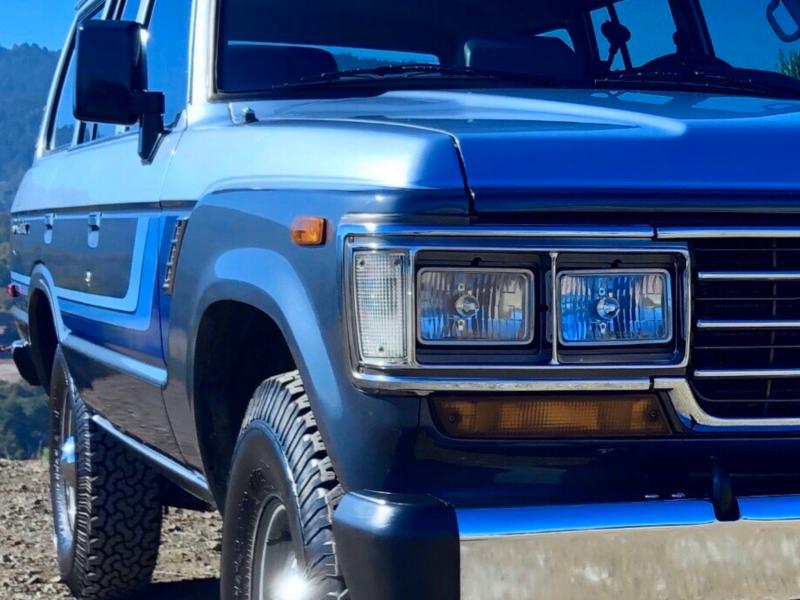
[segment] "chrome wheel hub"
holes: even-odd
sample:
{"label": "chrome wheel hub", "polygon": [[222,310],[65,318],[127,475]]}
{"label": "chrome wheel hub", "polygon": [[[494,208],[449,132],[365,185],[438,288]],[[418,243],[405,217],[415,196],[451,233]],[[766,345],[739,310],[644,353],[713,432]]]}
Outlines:
{"label": "chrome wheel hub", "polygon": [[305,600],[308,596],[308,585],[303,576],[297,560],[294,543],[290,528],[288,511],[280,501],[273,499],[268,502],[262,511],[257,531],[253,556],[252,585],[253,589],[252,598],[256,600]]}
{"label": "chrome wheel hub", "polygon": [[73,430],[72,403],[71,395],[68,390],[64,395],[61,418],[61,433],[58,459],[61,485],[70,529],[74,534],[77,509],[77,476],[75,439]]}

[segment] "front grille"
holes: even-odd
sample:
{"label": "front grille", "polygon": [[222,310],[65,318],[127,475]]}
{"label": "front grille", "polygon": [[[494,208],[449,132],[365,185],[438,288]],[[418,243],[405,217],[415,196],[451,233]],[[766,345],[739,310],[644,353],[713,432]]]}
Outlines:
{"label": "front grille", "polygon": [[692,241],[691,247],[694,270],[693,314],[695,319],[692,348],[691,383],[702,408],[711,415],[726,418],[775,418],[800,416],[800,239],[786,238],[748,239],[722,239]]}

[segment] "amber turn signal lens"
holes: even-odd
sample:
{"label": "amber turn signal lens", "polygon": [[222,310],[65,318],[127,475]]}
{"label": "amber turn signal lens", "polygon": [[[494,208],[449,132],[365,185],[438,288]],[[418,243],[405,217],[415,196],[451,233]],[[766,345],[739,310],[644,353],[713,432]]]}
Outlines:
{"label": "amber turn signal lens", "polygon": [[656,395],[641,395],[607,396],[587,395],[469,398],[464,399],[440,398],[433,401],[434,410],[441,428],[448,436],[461,438],[546,439],[593,437],[659,436],[670,434],[670,428]]}
{"label": "amber turn signal lens", "polygon": [[296,217],[291,226],[291,237],[294,243],[303,246],[315,246],[324,244],[325,240],[326,220],[320,217]]}

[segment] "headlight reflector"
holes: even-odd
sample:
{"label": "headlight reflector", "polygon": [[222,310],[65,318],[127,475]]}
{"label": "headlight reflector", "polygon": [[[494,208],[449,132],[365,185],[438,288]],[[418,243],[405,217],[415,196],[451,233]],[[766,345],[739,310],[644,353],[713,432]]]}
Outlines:
{"label": "headlight reflector", "polygon": [[425,344],[529,344],[533,337],[531,301],[533,295],[533,274],[529,271],[505,269],[473,269],[427,268],[420,271],[418,277],[418,339]]}
{"label": "headlight reflector", "polygon": [[353,261],[355,313],[357,325],[357,333],[360,356],[363,362],[378,364],[406,361],[408,355],[407,341],[408,333],[407,312],[406,308],[408,289],[407,279],[408,257],[406,252],[387,250],[354,251]]}
{"label": "headlight reflector", "polygon": [[668,343],[672,338],[671,290],[669,272],[662,270],[651,269],[638,271],[572,271],[559,274],[560,314],[560,342],[565,345],[595,345]]}

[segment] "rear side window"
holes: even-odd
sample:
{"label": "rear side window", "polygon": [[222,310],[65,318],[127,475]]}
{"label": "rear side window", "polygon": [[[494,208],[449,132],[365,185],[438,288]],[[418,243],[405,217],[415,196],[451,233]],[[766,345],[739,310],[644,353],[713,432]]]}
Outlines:
{"label": "rear side window", "polygon": [[148,22],[147,53],[148,77],[148,88],[153,91],[159,91],[165,93],[165,123],[174,125],[187,103],[189,63],[189,44],[191,25],[192,0],[155,0]]}

